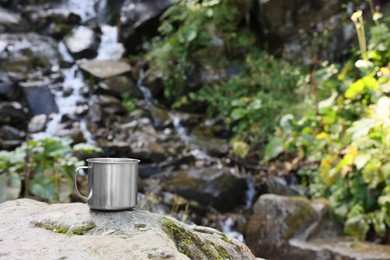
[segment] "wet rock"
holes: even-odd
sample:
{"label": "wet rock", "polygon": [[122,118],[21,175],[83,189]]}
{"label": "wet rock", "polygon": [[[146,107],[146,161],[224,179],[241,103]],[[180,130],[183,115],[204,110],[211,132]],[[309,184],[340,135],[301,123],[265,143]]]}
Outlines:
{"label": "wet rock", "polygon": [[150,110],[152,117],[153,121],[153,125],[158,129],[162,129],[166,127],[170,124],[172,123],[172,121],[167,111],[160,107],[154,106],[150,108]]}
{"label": "wet rock", "polygon": [[154,71],[149,69],[149,70],[146,71],[145,76],[145,85],[150,91],[152,95],[152,97],[156,98],[162,94],[164,86],[163,77],[162,71]]}
{"label": "wet rock", "polygon": [[24,108],[23,107],[19,102],[1,102],[0,105],[0,124],[12,124],[13,126],[18,125],[26,125],[27,118],[27,114],[28,110]]}
{"label": "wet rock", "polygon": [[53,258],[72,259],[79,258],[90,259],[97,257],[119,259],[125,258],[132,259],[256,259],[245,245],[232,238],[227,239],[226,235],[214,229],[200,226],[190,226],[172,218],[152,213],[145,210],[136,209],[128,211],[108,212],[91,211],[86,204],[78,203],[49,205],[41,202],[25,199],[6,202],[0,205],[0,238],[2,245],[0,249],[0,255],[10,259],[19,258]]}
{"label": "wet rock", "polygon": [[132,0],[126,0],[122,6],[120,15],[120,19],[121,29],[120,33],[122,40],[129,51],[135,51],[139,45],[143,42],[145,38],[150,38],[157,34],[157,28],[159,25],[158,18],[163,12],[166,9],[172,4],[170,0],[146,0],[142,1]]}
{"label": "wet rock", "polygon": [[204,125],[200,126],[195,129],[194,130],[190,136],[190,142],[200,149],[207,152],[209,154],[217,156],[223,156],[227,154],[229,150],[229,145],[227,140],[225,139],[214,137],[214,135],[211,127]]}
{"label": "wet rock", "polygon": [[98,60],[90,61],[84,60],[79,62],[79,67],[83,70],[89,73],[93,76],[101,79],[106,78],[114,77],[131,71],[131,68],[129,64],[125,62],[121,61],[107,60]]}
{"label": "wet rock", "polygon": [[336,259],[390,259],[390,247],[361,242],[357,242],[354,239],[342,236],[342,225],[336,221],[331,209],[326,201],[310,201],[303,197],[287,197],[270,194],[267,194],[260,197],[254,205],[254,212],[249,223],[246,236],[246,240],[249,247],[253,250],[254,254],[271,259],[323,259],[327,260]]}
{"label": "wet rock", "polygon": [[18,92],[19,92],[17,87],[12,83],[8,82],[1,82],[0,80],[0,99],[13,100],[14,100],[17,98]]}
{"label": "wet rock", "polygon": [[3,46],[3,51],[0,51],[0,70],[4,70],[11,81],[22,81],[28,78],[42,78],[42,73],[48,73],[53,66],[58,66],[59,60],[59,56],[58,47],[55,41],[49,37],[43,36],[33,33],[16,33],[12,34],[0,34],[0,47]]}
{"label": "wet rock", "polygon": [[120,98],[124,96],[122,95],[127,95],[131,98],[141,98],[143,97],[142,93],[136,86],[134,82],[131,78],[124,76],[116,76],[107,79],[101,82],[99,82],[98,87],[98,92],[115,96]]}
{"label": "wet rock", "polygon": [[112,96],[104,95],[99,95],[98,98],[100,106],[101,104],[101,109],[103,113],[107,116],[109,116],[115,114],[121,114],[125,112],[124,108],[121,103],[121,101],[117,98]]}
{"label": "wet rock", "polygon": [[30,27],[28,23],[25,19],[21,17],[21,15],[0,7],[0,32],[24,32],[28,31]]}
{"label": "wet rock", "polygon": [[207,167],[209,168],[182,170],[164,173],[153,177],[160,180],[160,182],[162,189],[179,195],[187,199],[196,201],[203,205],[207,206],[210,205],[220,211],[227,211],[232,209],[238,205],[245,197],[246,183],[244,179],[240,179],[234,176],[230,173],[229,169],[225,168],[220,169],[213,167]]}
{"label": "wet rock", "polygon": [[[130,157],[131,151],[129,142],[116,140],[111,141],[103,140],[98,140],[99,146],[100,147],[101,147],[111,156],[121,156],[125,155]],[[139,159],[141,158],[136,157]]]}
{"label": "wet rock", "polygon": [[0,127],[0,138],[4,140],[22,140],[24,139],[26,135],[24,132],[17,129],[13,127],[8,125],[5,125]]}
{"label": "wet rock", "polygon": [[131,149],[131,153],[132,157],[141,159],[142,160],[146,161],[159,162],[163,161],[166,157],[167,156],[167,152],[164,146],[154,141],[145,141],[141,140],[137,142],[132,142],[130,145]]}
{"label": "wet rock", "polygon": [[[285,53],[286,58],[292,59],[298,57],[304,49],[310,52],[313,47],[318,49],[314,50],[321,52],[323,59],[330,58],[336,54],[331,51],[338,53],[349,44],[352,35],[343,35],[343,22],[347,17],[341,19],[335,18],[340,14],[349,16],[342,7],[349,0],[335,0],[329,1],[323,0],[314,2],[309,0],[288,1],[278,0],[270,1],[259,1],[258,7],[256,11],[256,16],[258,20],[258,26],[265,36],[271,42],[270,45],[274,48],[282,48]],[[315,47],[312,43],[315,40],[320,41],[316,35],[322,35],[325,30],[328,35],[324,45]],[[310,59],[314,53],[299,58]]]}
{"label": "wet rock", "polygon": [[34,115],[44,114],[47,115],[58,112],[58,108],[55,101],[54,97],[47,83],[43,82],[25,82],[20,84],[21,86],[31,112]]}
{"label": "wet rock", "polygon": [[95,32],[91,29],[85,26],[80,26],[73,29],[69,34],[64,37],[64,41],[66,46],[69,51],[74,57],[78,59],[83,58],[91,59],[97,56],[97,48],[98,46],[96,37]]}
{"label": "wet rock", "polygon": [[48,119],[47,115],[43,114],[42,114],[32,117],[28,125],[28,131],[31,133],[35,133],[43,131],[46,127],[48,120]]}
{"label": "wet rock", "polygon": [[55,135],[59,137],[71,137],[73,141],[73,143],[77,144],[78,143],[85,142],[85,140],[84,136],[82,132],[79,128],[72,128],[70,129],[61,129],[57,131]]}

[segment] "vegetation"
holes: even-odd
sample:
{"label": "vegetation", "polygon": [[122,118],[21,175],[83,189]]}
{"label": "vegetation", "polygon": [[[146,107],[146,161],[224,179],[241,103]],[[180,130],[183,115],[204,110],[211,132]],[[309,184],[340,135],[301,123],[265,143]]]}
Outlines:
{"label": "vegetation", "polygon": [[23,197],[32,196],[44,200],[54,202],[69,202],[73,189],[73,180],[72,173],[77,166],[84,165],[73,154],[97,154],[103,151],[99,148],[88,144],[78,144],[71,146],[72,140],[69,138],[44,138],[40,139],[30,140],[26,142],[21,146],[13,151],[0,151],[0,202],[18,198],[23,191]]}
{"label": "vegetation", "polygon": [[376,25],[371,28],[370,32],[371,37],[367,46],[364,34],[364,23],[360,10],[351,17],[357,28],[360,48],[356,57],[349,61],[340,69],[339,65],[325,64],[317,73],[317,93],[320,98],[328,94],[327,98],[318,103],[315,109],[309,110],[303,118],[295,118],[291,115],[284,116],[275,137],[270,141],[267,147],[267,159],[279,158],[287,161],[288,168],[299,173],[303,182],[307,186],[312,197],[327,197],[339,218],[345,221],[345,232],[363,239],[372,234],[382,237],[384,241],[388,238],[390,227],[390,108],[389,88],[390,70],[389,64],[390,60],[389,54],[390,42],[389,19],[380,22],[376,19]]}
{"label": "vegetation", "polygon": [[[303,89],[303,77],[299,68],[259,50],[254,35],[245,24],[245,18],[250,6],[250,1],[244,0],[228,0],[224,1],[214,0],[201,1],[191,0],[182,0],[173,5],[163,14],[159,30],[161,35],[153,40],[151,44],[146,46],[150,67],[147,73],[162,71],[165,97],[175,99],[173,107],[177,108],[198,102],[204,103],[210,116],[221,116],[238,137],[236,141],[264,141],[272,131],[281,114],[287,110],[294,110],[295,104],[302,104],[303,95],[298,93],[298,85]],[[198,77],[206,77],[205,84],[197,85]]]}

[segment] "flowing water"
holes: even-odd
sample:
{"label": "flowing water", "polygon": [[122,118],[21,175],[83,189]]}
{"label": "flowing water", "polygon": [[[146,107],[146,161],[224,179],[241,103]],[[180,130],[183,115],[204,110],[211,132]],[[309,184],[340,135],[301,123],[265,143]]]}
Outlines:
{"label": "flowing water", "polygon": [[[73,58],[68,51],[63,41],[58,42],[58,50],[63,61],[73,64],[69,69],[63,69],[62,72],[64,79],[60,89],[52,89],[59,112],[56,114],[51,115],[45,131],[33,135],[34,138],[55,136],[56,132],[61,129],[61,120],[63,115],[69,115],[72,117],[77,114],[80,104],[89,104],[88,100],[82,95],[88,87],[85,82],[82,74]],[[95,60],[117,60],[121,58],[125,51],[123,45],[118,42],[118,31],[116,27],[105,24],[101,24],[100,28],[102,33],[101,40],[98,50],[98,54]],[[93,0],[85,0],[81,1],[71,0],[63,0],[58,8],[78,14],[81,18],[82,22],[86,22],[97,17],[98,13],[95,9],[97,5],[99,10],[103,10],[107,4],[106,0],[97,1]],[[80,118],[80,129],[83,134],[85,141],[92,144],[95,144],[93,136],[88,129],[86,119]],[[64,95],[63,90],[71,94]]]}

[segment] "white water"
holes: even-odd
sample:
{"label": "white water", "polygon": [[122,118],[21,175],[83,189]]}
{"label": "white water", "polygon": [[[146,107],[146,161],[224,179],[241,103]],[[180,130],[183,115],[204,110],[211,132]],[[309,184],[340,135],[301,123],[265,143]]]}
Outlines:
{"label": "white water", "polygon": [[105,60],[109,59],[112,60],[116,60],[120,59],[123,55],[125,51],[125,49],[122,44],[118,42],[118,32],[117,27],[113,26],[106,25],[102,25],[101,28],[102,32],[101,41],[98,51],[98,56],[95,58],[98,60]]}
{"label": "white water", "polygon": [[59,8],[64,9],[79,15],[83,23],[84,22],[85,22],[96,17],[97,13],[96,15],[95,4],[98,2],[95,0],[62,0],[61,4],[60,4]]}
{"label": "white water", "polygon": [[222,232],[226,234],[228,236],[234,238],[243,243],[245,243],[244,239],[243,234],[239,233],[238,231],[234,230],[234,222],[229,216],[227,219],[219,222],[220,225],[222,229]]}

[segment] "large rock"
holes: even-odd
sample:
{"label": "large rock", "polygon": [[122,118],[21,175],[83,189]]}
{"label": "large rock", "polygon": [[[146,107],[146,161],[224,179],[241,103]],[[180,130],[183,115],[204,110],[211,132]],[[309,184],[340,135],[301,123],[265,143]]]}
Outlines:
{"label": "large rock", "polygon": [[[22,81],[29,77],[34,79],[41,78],[43,73],[50,72],[51,68],[59,64],[60,57],[59,55],[57,43],[51,38],[46,36],[42,36],[34,33],[16,33],[12,34],[0,34],[0,72],[4,71],[11,81]],[[36,73],[38,69],[40,73]]]}
{"label": "large rock", "polygon": [[240,179],[231,174],[229,169],[225,168],[220,169],[213,167],[208,168],[183,170],[168,172],[158,175],[155,178],[160,180],[162,189],[179,195],[187,199],[199,202],[201,204],[207,206],[212,206],[218,210],[223,211],[227,211],[232,209],[245,199],[246,183],[245,179]]}
{"label": "large rock", "polygon": [[142,44],[145,38],[150,38],[157,34],[157,28],[159,25],[158,18],[162,13],[166,9],[171,5],[171,0],[126,0],[122,6],[120,16],[120,33],[122,40],[129,51],[135,51],[139,45]]}
{"label": "large rock", "polygon": [[35,115],[43,114],[48,115],[52,113],[58,113],[58,108],[54,96],[51,91],[47,83],[43,82],[25,82],[21,84],[22,88],[29,107],[32,114]]}
{"label": "large rock", "polygon": [[[258,1],[258,7],[256,13],[256,17],[259,22],[259,28],[265,37],[273,48],[282,48],[285,58],[293,59],[297,57],[309,59],[316,54],[320,54],[322,59],[331,58],[335,58],[336,55],[340,55],[343,48],[347,48],[350,43],[352,35],[348,31],[353,30],[352,23],[348,27],[343,24],[350,14],[344,11],[343,4],[350,2],[352,10],[353,2],[346,0],[321,0],[317,1],[303,0],[292,1],[280,0],[271,0],[267,1]],[[326,35],[323,34],[326,30]]]}
{"label": "large rock", "polygon": [[26,199],[21,199],[0,204],[0,255],[8,259],[98,259],[102,258],[119,259],[251,259],[255,258],[247,247],[233,238],[229,238],[219,231],[209,228],[197,226],[190,226],[173,219],[138,209],[118,212],[104,212],[90,210],[87,205],[79,203],[67,204],[49,204]]}
{"label": "large rock", "polygon": [[0,7],[0,32],[22,32],[27,31],[30,27],[26,20],[19,15],[21,14],[17,14],[9,10]]}
{"label": "large rock", "polygon": [[114,77],[131,71],[131,68],[129,64],[125,62],[121,61],[109,60],[96,60],[90,61],[84,60],[79,62],[79,66],[82,70],[86,71],[92,75],[93,76],[102,79]]}
{"label": "large rock", "polygon": [[24,126],[27,124],[26,121],[28,116],[27,112],[29,111],[23,107],[19,102],[1,102],[0,105],[0,124],[11,124],[16,125],[20,124]]}
{"label": "large rock", "polygon": [[338,259],[390,259],[390,247],[355,241],[351,238],[346,237],[342,237],[342,225],[336,221],[327,203],[319,201],[311,202],[303,197],[287,197],[271,194],[267,194],[260,197],[254,206],[254,211],[247,228],[246,240],[249,247],[253,250],[254,254],[271,259],[321,259],[325,260]]}
{"label": "large rock", "polygon": [[69,51],[74,57],[78,59],[82,58],[86,58],[90,59],[96,57],[98,44],[97,43],[97,39],[94,31],[88,27],[84,26],[80,26],[75,28],[68,34],[64,38],[65,44]]}

